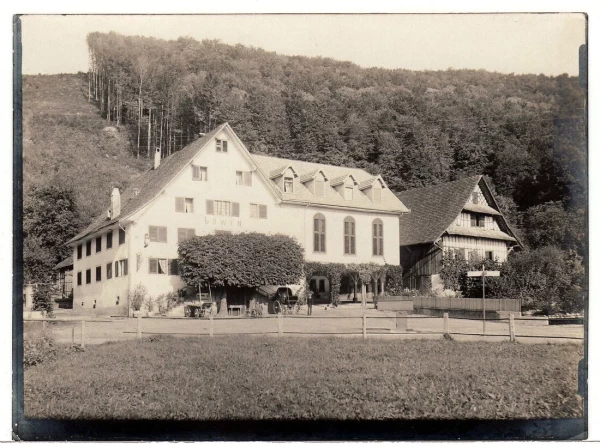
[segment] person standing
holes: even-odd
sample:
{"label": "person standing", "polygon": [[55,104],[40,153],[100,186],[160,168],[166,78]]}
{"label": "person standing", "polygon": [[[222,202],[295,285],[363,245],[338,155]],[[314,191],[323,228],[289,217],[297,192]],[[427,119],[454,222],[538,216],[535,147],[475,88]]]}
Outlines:
{"label": "person standing", "polygon": [[312,315],[313,296],[313,295],[312,291],[309,290],[307,294],[307,304],[308,308],[307,315]]}

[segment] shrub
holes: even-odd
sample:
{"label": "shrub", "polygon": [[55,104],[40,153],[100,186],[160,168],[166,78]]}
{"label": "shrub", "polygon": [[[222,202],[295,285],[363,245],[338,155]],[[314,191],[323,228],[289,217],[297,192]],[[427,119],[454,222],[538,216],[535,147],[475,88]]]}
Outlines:
{"label": "shrub", "polygon": [[403,281],[402,277],[403,271],[401,266],[391,265],[386,265],[386,291],[388,295],[393,296],[400,296],[403,290]]}
{"label": "shrub", "polygon": [[41,323],[35,322],[36,327],[28,329],[23,333],[23,366],[26,368],[40,364],[47,361],[56,359],[57,355],[57,349],[51,336],[48,330],[45,331],[40,328]]}
{"label": "shrub", "polygon": [[54,303],[52,298],[53,288],[51,285],[45,284],[40,284],[36,289],[33,296],[33,311],[41,311],[43,315],[52,316],[54,307]]}
{"label": "shrub", "polygon": [[139,282],[138,284],[133,290],[128,292],[129,302],[131,308],[135,311],[140,311],[146,301],[147,293],[147,288]]}

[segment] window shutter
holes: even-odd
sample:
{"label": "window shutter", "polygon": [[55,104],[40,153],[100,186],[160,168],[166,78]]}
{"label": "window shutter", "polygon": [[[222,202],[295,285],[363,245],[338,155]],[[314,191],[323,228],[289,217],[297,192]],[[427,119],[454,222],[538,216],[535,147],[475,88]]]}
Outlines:
{"label": "window shutter", "polygon": [[153,258],[149,259],[149,273],[157,273],[158,271],[158,263],[157,259],[151,259]]}
{"label": "window shutter", "polygon": [[193,176],[192,175],[193,180],[199,180],[200,178],[200,168],[197,166],[192,166],[192,170]]}
{"label": "window shutter", "polygon": [[259,218],[264,219],[268,218],[267,217],[267,206],[265,205],[259,205]]}
{"label": "window shutter", "polygon": [[223,152],[227,152],[228,146],[228,142],[225,140],[223,140],[222,143],[222,150]]}
{"label": "window shutter", "polygon": [[159,227],[158,230],[158,236],[159,242],[167,242],[167,228],[165,227]]}
{"label": "window shutter", "polygon": [[169,261],[169,270],[168,274],[171,275],[178,275],[178,259],[172,259],[170,260]]}
{"label": "window shutter", "polygon": [[186,229],[178,228],[177,237],[177,241],[180,242],[186,239],[187,235],[186,236],[187,232]]}
{"label": "window shutter", "polygon": [[128,275],[128,260],[126,259],[124,260],[123,261],[123,275]]}
{"label": "window shutter", "polygon": [[184,198],[182,197],[177,197],[175,198],[176,202],[175,207],[176,208],[176,212],[184,212]]}
{"label": "window shutter", "polygon": [[233,202],[232,205],[232,216],[237,217],[241,216],[240,215],[240,204],[236,202]]}
{"label": "window shutter", "polygon": [[252,172],[250,171],[244,171],[243,174],[243,185],[246,186],[252,186]]}
{"label": "window shutter", "polygon": [[326,251],[326,238],[325,229],[323,226],[323,232],[321,235],[321,251],[324,252]]}
{"label": "window shutter", "polygon": [[476,215],[472,214],[471,217],[471,227],[477,227],[477,222]]}
{"label": "window shutter", "polygon": [[212,200],[206,200],[206,214],[209,215],[213,215],[214,213],[214,201]]}

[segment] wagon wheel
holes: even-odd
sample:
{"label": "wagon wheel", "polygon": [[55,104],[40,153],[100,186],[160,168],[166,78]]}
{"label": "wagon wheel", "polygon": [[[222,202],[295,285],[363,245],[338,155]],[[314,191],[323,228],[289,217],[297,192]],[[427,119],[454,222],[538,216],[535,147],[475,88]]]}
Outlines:
{"label": "wagon wheel", "polygon": [[282,309],[280,302],[278,300],[274,300],[276,301],[273,301],[273,310],[275,314],[277,314],[281,313]]}
{"label": "wagon wheel", "polygon": [[184,309],[184,316],[186,317],[190,317],[190,309],[187,305]]}

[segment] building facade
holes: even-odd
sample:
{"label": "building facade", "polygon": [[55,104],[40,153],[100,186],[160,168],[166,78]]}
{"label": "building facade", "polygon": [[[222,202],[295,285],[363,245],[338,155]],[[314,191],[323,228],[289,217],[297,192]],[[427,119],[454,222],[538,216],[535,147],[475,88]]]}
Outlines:
{"label": "building facade", "polygon": [[154,167],[142,175],[123,192],[113,188],[109,210],[69,242],[73,249],[74,271],[74,308],[123,308],[128,292],[141,282],[152,296],[179,290],[185,286],[178,274],[178,243],[191,236],[223,232],[259,232],[269,234],[285,234],[294,238],[304,247],[307,260],[321,262],[399,264],[399,215],[408,211],[401,202],[389,189],[381,177],[372,175],[363,170],[250,154],[228,124],[224,124],[169,157],[162,159],[156,153]]}
{"label": "building facade", "polygon": [[479,175],[427,188],[408,190],[397,195],[410,210],[409,214],[401,216],[400,224],[403,237],[401,242],[400,253],[404,284],[408,288],[417,290],[441,287],[440,273],[444,251],[454,251],[470,261],[488,259],[504,262],[511,250],[522,247],[500,210],[483,176]]}

